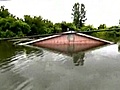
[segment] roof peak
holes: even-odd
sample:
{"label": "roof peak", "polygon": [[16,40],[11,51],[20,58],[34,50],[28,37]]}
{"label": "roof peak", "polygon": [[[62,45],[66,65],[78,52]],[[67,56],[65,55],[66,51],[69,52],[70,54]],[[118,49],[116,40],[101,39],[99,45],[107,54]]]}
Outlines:
{"label": "roof peak", "polygon": [[69,31],[65,32],[62,32],[66,34],[71,33],[76,33],[76,31]]}

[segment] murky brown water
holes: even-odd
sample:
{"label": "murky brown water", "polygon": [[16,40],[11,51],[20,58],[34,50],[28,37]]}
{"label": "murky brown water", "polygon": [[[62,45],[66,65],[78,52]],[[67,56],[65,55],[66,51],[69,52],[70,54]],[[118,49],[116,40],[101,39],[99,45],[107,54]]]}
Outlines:
{"label": "murky brown water", "polygon": [[102,47],[93,49],[70,54],[51,50],[42,48],[38,48],[38,49],[27,47],[19,46],[15,46],[10,42],[0,42],[0,90],[119,90],[120,86],[120,54],[117,43],[113,45],[109,45]]}

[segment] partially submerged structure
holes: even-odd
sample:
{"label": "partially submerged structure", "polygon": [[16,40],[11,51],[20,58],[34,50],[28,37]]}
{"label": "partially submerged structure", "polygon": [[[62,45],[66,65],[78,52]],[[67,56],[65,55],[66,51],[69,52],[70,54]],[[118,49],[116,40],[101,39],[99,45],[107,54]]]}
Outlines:
{"label": "partially submerged structure", "polygon": [[80,33],[78,33],[74,31],[69,31],[67,32],[66,32],[50,36],[43,38],[38,39],[31,41],[23,43],[20,43],[20,45],[26,45],[34,47],[34,46],[41,47],[52,52],[59,52],[66,55],[74,57],[73,58],[73,62],[74,62],[76,66],[81,65],[85,64],[84,63],[84,60],[85,52],[91,50],[98,48],[107,44],[112,44],[114,43],[106,40],[101,39],[88,35]]}
{"label": "partially submerged structure", "polygon": [[38,46],[45,45],[51,45],[49,46],[56,45],[71,45],[76,44],[76,45],[91,44],[99,45],[104,44],[112,44],[114,43],[106,40],[101,39],[88,35],[80,33],[78,33],[74,31],[67,31],[69,32],[65,32],[58,34],[54,35],[43,38],[37,39],[29,42],[23,43],[18,44],[20,45],[24,45],[33,44]]}

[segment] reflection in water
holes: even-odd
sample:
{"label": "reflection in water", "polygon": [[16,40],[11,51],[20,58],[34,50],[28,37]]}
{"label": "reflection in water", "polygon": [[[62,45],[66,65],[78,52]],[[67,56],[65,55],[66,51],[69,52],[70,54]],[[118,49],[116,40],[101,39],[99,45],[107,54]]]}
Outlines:
{"label": "reflection in water", "polygon": [[120,53],[120,43],[118,46],[118,50]]}
{"label": "reflection in water", "polygon": [[41,44],[37,44],[33,45],[36,46],[44,48],[51,51],[52,52],[56,52],[54,51],[60,52],[64,54],[72,57],[73,59],[73,63],[74,61],[75,66],[79,66],[79,65],[83,66],[84,65],[84,61],[85,53],[86,51],[101,47],[101,46],[105,46],[102,44],[98,44],[92,43],[94,44],[64,44],[60,45],[62,44],[55,45],[57,44],[52,45],[44,44],[45,45]]}
{"label": "reflection in water", "polygon": [[[55,45],[55,49],[49,48],[42,48],[38,47],[38,49],[30,48],[31,47],[15,46],[11,44],[13,43],[7,42],[0,42],[0,86],[0,90],[119,90],[120,86],[119,84],[120,82],[120,69],[119,71],[120,66],[120,62],[119,57],[120,59],[120,53],[118,53],[118,45],[110,45],[103,47],[99,48],[98,46],[94,47],[91,45],[83,45],[73,46],[75,45],[69,46],[62,46],[58,45],[59,49]],[[79,65],[84,65],[81,67],[75,67]],[[1,56],[2,53],[3,56]],[[98,48],[100,49],[95,49]]]}
{"label": "reflection in water", "polygon": [[[30,61],[29,59],[33,58],[34,54],[36,56],[40,56],[44,53],[43,52],[41,49],[37,50],[39,49],[28,48],[30,47],[16,46],[11,43],[12,42],[7,42],[1,41],[0,44],[0,70],[1,68],[2,72],[5,72],[13,69],[13,67],[15,71],[15,67],[17,71],[18,68],[24,68],[20,66],[24,66],[25,67],[24,65],[28,63]],[[15,65],[16,63],[16,67]]]}
{"label": "reflection in water", "polygon": [[42,55],[43,53],[44,52],[40,49],[35,49],[27,47],[21,46],[16,46],[12,44],[14,43],[7,41],[0,41],[0,90],[23,90],[24,87],[24,90],[31,90],[32,87],[29,85],[31,81],[31,78],[27,78],[23,76],[20,74],[21,70],[25,69],[28,65],[28,63],[33,62],[34,58],[34,56],[38,57]]}
{"label": "reflection in water", "polygon": [[[18,68],[23,68],[26,66],[23,66],[29,62],[29,60],[28,58],[33,58],[34,54],[35,56],[39,56],[43,54],[43,51],[39,49],[40,50],[36,49],[35,49],[27,47],[19,46],[14,46],[11,42],[7,42],[1,41],[0,44],[0,70],[1,68],[2,72],[5,72],[13,69],[13,67],[15,71],[15,67],[17,71]],[[15,65],[16,63],[16,67]],[[24,67],[21,67],[22,66]]]}
{"label": "reflection in water", "polygon": [[79,66],[79,65],[83,66],[84,65],[84,61],[85,53],[84,52],[80,52],[78,53],[73,55],[73,61],[75,64],[75,66]]}
{"label": "reflection in water", "polygon": [[76,53],[77,52],[89,50],[100,46],[103,46],[105,44],[97,44],[94,43],[90,44],[50,44],[52,45],[46,44],[37,44],[33,45],[36,46],[45,48],[57,51],[62,52],[68,54]]}
{"label": "reflection in water", "polygon": [[[30,47],[16,46],[12,44],[14,43],[10,42],[6,41],[7,42],[3,41],[0,41],[0,63],[6,61],[6,58],[8,60],[12,58],[14,58],[14,56],[16,57],[16,59],[21,57],[24,56],[22,57],[26,57],[26,55],[31,53],[34,52],[38,51],[38,53],[42,53],[42,51],[37,49],[29,48]],[[15,55],[19,55],[17,56],[15,56]],[[22,55],[22,56],[21,56],[21,55]]]}

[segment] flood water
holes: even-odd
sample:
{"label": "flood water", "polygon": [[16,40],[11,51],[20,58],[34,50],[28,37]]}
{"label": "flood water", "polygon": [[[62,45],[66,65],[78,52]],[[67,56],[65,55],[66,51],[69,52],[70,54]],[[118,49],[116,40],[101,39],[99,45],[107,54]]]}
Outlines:
{"label": "flood water", "polygon": [[54,50],[50,50],[45,48],[33,48],[25,46],[19,46],[15,45],[14,46],[12,42],[4,41],[0,41],[0,90],[119,90],[120,88],[120,48],[117,44],[109,45],[85,51],[86,50],[75,53],[69,54],[68,53],[60,52]]}

